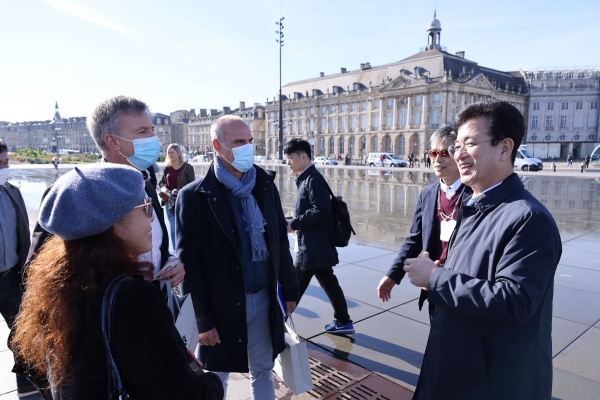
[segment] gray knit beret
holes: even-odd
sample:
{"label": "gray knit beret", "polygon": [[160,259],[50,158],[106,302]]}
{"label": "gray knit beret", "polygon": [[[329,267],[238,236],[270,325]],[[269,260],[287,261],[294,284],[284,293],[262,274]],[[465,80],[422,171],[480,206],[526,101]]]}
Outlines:
{"label": "gray knit beret", "polygon": [[129,166],[109,163],[97,163],[87,166],[73,169],[58,179],[42,202],[39,213],[39,223],[47,231],[54,234],[64,240],[73,240],[91,236],[105,231],[131,211],[135,206],[140,205],[145,197],[144,182],[142,175],[139,171]]}

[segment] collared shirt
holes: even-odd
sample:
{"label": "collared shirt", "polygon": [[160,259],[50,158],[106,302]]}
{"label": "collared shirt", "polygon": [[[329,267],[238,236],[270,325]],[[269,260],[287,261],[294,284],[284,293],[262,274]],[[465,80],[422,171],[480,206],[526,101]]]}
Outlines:
{"label": "collared shirt", "polygon": [[17,212],[8,194],[6,193],[4,185],[0,185],[0,272],[7,271],[19,263],[19,256],[17,252],[18,241],[17,224]]}
{"label": "collared shirt", "polygon": [[460,178],[450,185],[446,185],[440,178],[440,185],[442,190],[445,194],[447,199],[450,200],[453,198],[462,184],[461,180]]}

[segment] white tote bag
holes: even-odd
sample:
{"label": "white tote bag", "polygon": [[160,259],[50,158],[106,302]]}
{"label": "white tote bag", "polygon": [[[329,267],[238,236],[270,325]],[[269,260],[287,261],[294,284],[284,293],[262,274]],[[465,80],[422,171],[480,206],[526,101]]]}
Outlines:
{"label": "white tote bag", "polygon": [[161,280],[161,289],[166,289],[167,297],[167,305],[174,318],[175,326],[180,334],[187,349],[194,353],[194,352],[199,341],[199,335],[191,295],[187,294],[180,297],[172,290],[170,279]]}
{"label": "white tote bag", "polygon": [[284,333],[286,348],[283,352],[279,354],[275,362],[274,370],[277,374],[294,394],[297,395],[313,389],[313,386],[306,342],[297,335],[293,323],[291,315],[285,325],[286,332]]}

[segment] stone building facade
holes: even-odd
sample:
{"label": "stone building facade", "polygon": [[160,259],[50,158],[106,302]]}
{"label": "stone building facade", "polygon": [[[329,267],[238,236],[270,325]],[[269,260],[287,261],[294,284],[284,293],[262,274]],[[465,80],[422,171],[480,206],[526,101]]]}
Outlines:
{"label": "stone building facade", "polygon": [[[360,69],[349,71],[343,67],[338,74],[328,75],[321,73],[319,77],[286,84],[282,89],[284,136],[284,143],[293,138],[304,138],[313,145],[315,156],[343,156],[362,157],[371,152],[392,152],[405,157],[412,152],[421,158],[428,147],[429,137],[438,128],[452,123],[460,111],[473,102],[492,100],[505,100],[516,106],[523,114],[527,113],[527,88],[522,72],[504,72],[481,66],[465,58],[465,52],[449,53],[440,45],[441,23],[434,17],[427,28],[428,44],[420,52],[397,62],[379,66],[372,66],[368,63],[360,64]],[[278,95],[273,101],[266,104],[267,120],[266,155],[272,158],[278,150]]]}
{"label": "stone building facade", "polygon": [[157,113],[151,113],[152,122],[154,125],[154,131],[159,140],[160,144],[160,151],[161,155],[166,155],[166,150],[169,144],[172,143],[171,136],[170,116],[165,114]]}
{"label": "stone building facade", "polygon": [[195,109],[188,110],[178,110],[170,113],[170,119],[171,141],[180,145],[184,146],[185,150],[187,151],[189,144],[189,138],[188,125],[190,121],[196,117]]}
{"label": "stone building facade", "polygon": [[240,102],[238,108],[233,110],[229,107],[224,107],[221,111],[214,109],[200,109],[197,117],[190,120],[188,125],[189,135],[190,151],[199,154],[206,154],[213,151],[212,142],[210,136],[210,127],[215,120],[224,115],[235,115],[243,119],[249,125],[254,138],[255,155],[265,155],[265,107],[257,103],[250,107],[246,107],[245,102]]}
{"label": "stone building facade", "polygon": [[527,124],[527,149],[539,158],[566,158],[569,152],[577,159],[591,153],[600,141],[599,136],[600,68],[593,69],[577,68],[563,69],[547,68],[548,69],[533,70],[524,72],[530,92],[528,108],[529,118]]}
{"label": "stone building facade", "polygon": [[8,148],[8,152],[16,152],[18,145],[18,138],[17,125],[9,122],[4,121],[0,121],[0,139],[4,141]]}

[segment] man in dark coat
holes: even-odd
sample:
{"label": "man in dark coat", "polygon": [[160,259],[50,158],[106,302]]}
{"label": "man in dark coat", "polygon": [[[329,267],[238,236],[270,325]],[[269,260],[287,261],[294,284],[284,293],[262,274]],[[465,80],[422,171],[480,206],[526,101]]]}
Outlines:
{"label": "man in dark coat", "polygon": [[[159,276],[162,280],[170,277],[172,286],[177,286],[183,280],[185,273],[183,264],[169,253],[169,241],[167,229],[164,220],[164,214],[159,202],[155,187],[151,182],[151,175],[148,171],[153,169],[153,165],[158,155],[158,149],[155,156],[151,156],[144,160],[136,156],[135,141],[156,138],[147,104],[137,99],[123,96],[117,96],[106,100],[99,104],[94,112],[87,120],[88,127],[98,148],[104,157],[99,162],[108,162],[133,166],[141,172],[145,180],[145,191],[152,200],[156,217],[152,223],[153,250],[148,254],[140,256],[153,264],[155,274],[167,265],[170,269]],[[32,236],[32,243],[27,260],[28,264],[50,234],[37,223]],[[51,189],[47,189],[43,197]]]}
{"label": "man in dark coat", "polygon": [[[23,198],[19,189],[6,181],[9,171],[8,149],[6,144],[0,139],[0,270],[0,313],[9,327],[12,328],[21,303],[22,295],[22,268],[25,262],[30,244],[29,220]],[[38,392],[23,374],[17,374],[17,393],[19,397],[24,397]]]}
{"label": "man in dark coat", "polygon": [[[427,251],[434,260],[440,260],[441,265],[445,262],[449,238],[457,220],[461,199],[471,194],[473,190],[461,183],[460,174],[457,164],[448,152],[448,148],[455,143],[456,135],[452,126],[446,126],[437,130],[430,138],[431,150],[430,155],[434,163],[434,172],[440,180],[423,188],[419,197],[409,233],[392,265],[377,287],[378,296],[383,303],[391,298],[391,292],[395,285],[399,285],[405,274],[404,267],[404,261],[409,258],[416,258],[423,251]],[[427,296],[427,290],[422,290],[418,305],[420,311]],[[433,315],[434,305],[429,303],[430,319]]]}
{"label": "man in dark coat", "polygon": [[473,189],[473,195],[464,201],[456,228],[449,244],[448,258],[443,269],[427,258],[405,260],[405,269],[412,284],[428,289],[428,302],[435,304],[435,311],[414,399],[550,399],[552,388],[552,351],[551,341],[553,284],[555,271],[561,255],[561,240],[556,224],[548,210],[526,190],[520,179],[513,171],[513,164],[525,130],[523,117],[515,107],[506,102],[496,101],[473,104],[460,113],[456,124],[457,140],[450,150],[459,167],[462,181]]}
{"label": "man in dark coat", "polygon": [[325,326],[324,331],[334,334],[355,334],[355,329],[348,313],[348,309],[344,294],[334,273],[333,267],[339,263],[338,256],[333,239],[334,233],[330,191],[327,183],[324,178],[311,162],[311,148],[309,142],[299,139],[293,139],[287,143],[284,149],[288,164],[293,174],[299,175],[295,182],[298,188],[296,204],[296,217],[288,221],[288,232],[297,234],[298,248],[295,264],[300,286],[300,299],[307,288],[313,276],[315,276],[328,297],[334,310],[334,322]]}
{"label": "man in dark coat", "polygon": [[[253,137],[249,127],[241,118],[228,115],[217,119],[211,127],[212,144],[217,154],[205,177],[192,182],[179,192],[176,205],[177,248],[179,256],[186,268],[184,291],[192,296],[200,338],[199,357],[206,369],[216,373],[221,377],[226,391],[229,372],[249,372],[253,399],[267,400],[275,397],[272,372],[275,357],[285,349],[284,336],[284,308],[287,315],[291,315],[299,296],[298,283],[289,248],[285,219],[274,179],[276,174],[253,165]],[[277,294],[278,282],[283,299],[280,304]]]}

